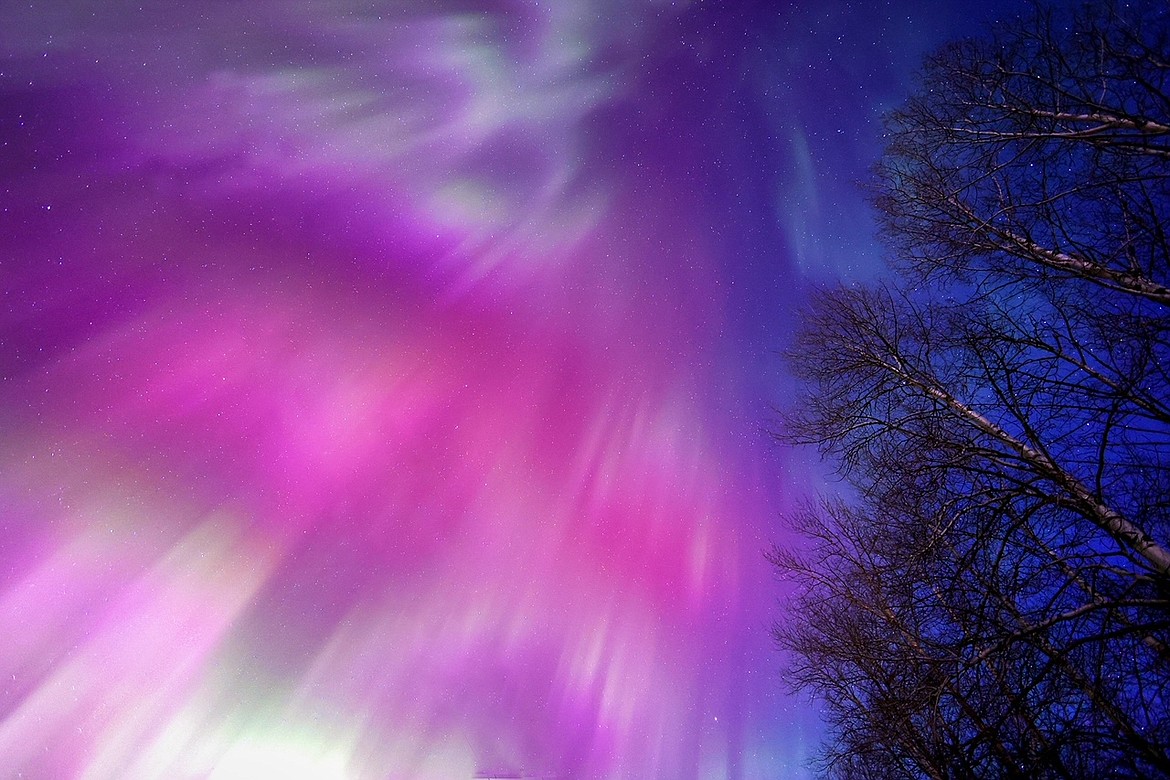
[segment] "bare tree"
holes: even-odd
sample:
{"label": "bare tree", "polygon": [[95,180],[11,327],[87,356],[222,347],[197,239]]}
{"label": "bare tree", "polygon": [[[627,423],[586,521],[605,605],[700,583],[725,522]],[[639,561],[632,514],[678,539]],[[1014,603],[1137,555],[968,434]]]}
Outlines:
{"label": "bare tree", "polygon": [[791,358],[808,391],[784,422],[785,439],[818,446],[837,462],[852,488],[850,499],[807,510],[798,520],[808,546],[772,555],[775,565],[798,574],[806,589],[775,633],[794,654],[793,682],[822,696],[837,732],[823,755],[826,775],[840,777],[1170,777],[1170,286],[1170,246],[1163,228],[1170,216],[1170,12],[1153,2],[1126,8],[1092,7],[1072,19],[1040,11],[1025,26],[947,48],[929,61],[919,95],[893,116],[877,200],[899,275],[895,284],[832,290],[814,301]]}
{"label": "bare tree", "polygon": [[890,240],[906,264],[923,273],[993,272],[1013,278],[1074,277],[1163,304],[1170,303],[1170,243],[1167,239],[1165,204],[1170,192],[1165,169],[1170,160],[1170,43],[1165,3],[1146,2],[1137,7],[1092,6],[1076,20],[1040,11],[1029,23],[985,40],[962,41],[945,48],[928,61],[919,93],[889,119],[890,147],[880,167],[883,183],[878,203]]}

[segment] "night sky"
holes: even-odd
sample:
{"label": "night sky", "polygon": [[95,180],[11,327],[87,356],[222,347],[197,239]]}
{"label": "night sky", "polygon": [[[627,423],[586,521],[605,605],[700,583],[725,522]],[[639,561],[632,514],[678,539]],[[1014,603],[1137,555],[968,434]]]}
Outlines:
{"label": "night sky", "polygon": [[0,767],[33,778],[469,778],[494,772],[565,778],[700,780],[802,777],[821,733],[816,706],[787,694],[768,626],[783,619],[784,586],[762,554],[788,537],[780,516],[830,481],[812,453],[785,452],[767,433],[793,390],[780,358],[810,289],[876,277],[884,263],[862,187],[882,148],[880,116],[906,98],[924,52],[1022,10],[1024,2],[651,2],[647,0],[467,0],[400,2],[47,1],[0,4]]}

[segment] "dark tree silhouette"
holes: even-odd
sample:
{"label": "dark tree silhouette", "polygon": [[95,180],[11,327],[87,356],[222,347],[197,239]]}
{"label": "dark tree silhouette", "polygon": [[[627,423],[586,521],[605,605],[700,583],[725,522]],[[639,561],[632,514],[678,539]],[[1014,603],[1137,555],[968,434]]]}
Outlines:
{"label": "dark tree silhouette", "polygon": [[1039,10],[1027,23],[946,48],[928,62],[917,96],[889,119],[889,148],[878,168],[877,204],[895,260],[895,282],[827,291],[813,302],[790,359],[807,388],[798,408],[784,415],[782,437],[817,447],[836,461],[850,485],[849,496],[810,507],[796,519],[807,544],[773,553],[772,561],[804,586],[775,635],[793,654],[792,682],[824,700],[834,733],[823,752],[823,768],[829,777],[1170,777],[1170,239],[1170,5],[1138,2],[1115,6],[1096,4],[1071,17]]}

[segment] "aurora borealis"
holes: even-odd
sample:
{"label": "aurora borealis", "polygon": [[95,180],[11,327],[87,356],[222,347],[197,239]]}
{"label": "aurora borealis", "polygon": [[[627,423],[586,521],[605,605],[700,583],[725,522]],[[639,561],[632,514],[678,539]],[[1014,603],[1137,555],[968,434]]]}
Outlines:
{"label": "aurora borealis", "polygon": [[492,772],[555,778],[803,778],[805,753],[818,734],[816,710],[786,697],[768,632],[782,592],[761,552],[785,534],[777,515],[819,478],[768,440],[769,411],[786,388],[776,359],[801,290],[826,278],[868,273],[879,259],[856,180],[880,148],[879,113],[903,94],[916,55],[966,22],[958,10],[921,4],[733,4],[517,0],[490,2],[50,2],[5,5],[0,14],[0,275],[0,637],[0,762],[7,776],[111,778],[470,778]]}

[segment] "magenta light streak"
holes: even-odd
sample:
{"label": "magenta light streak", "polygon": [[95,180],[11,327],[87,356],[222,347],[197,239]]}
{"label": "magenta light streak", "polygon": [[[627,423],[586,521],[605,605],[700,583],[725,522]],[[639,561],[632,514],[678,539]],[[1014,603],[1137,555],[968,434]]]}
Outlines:
{"label": "magenta light streak", "polygon": [[[50,116],[9,176],[0,249],[9,271],[2,333],[10,346],[0,393],[0,497],[6,541],[0,556],[0,764],[30,777],[153,778],[469,778],[492,769],[563,778],[767,778],[797,768],[802,745],[768,707],[777,680],[764,636],[775,598],[760,555],[772,508],[754,479],[761,443],[739,421],[749,415],[726,368],[719,264],[687,221],[685,197],[624,186],[637,172],[594,172],[585,167],[588,117],[627,95],[626,64],[641,40],[599,25],[589,4],[530,2],[506,14],[364,13],[340,5],[272,4],[241,22],[226,8],[160,4],[147,14],[89,20],[68,7],[0,13],[0,46],[28,87],[29,115]],[[625,10],[631,30],[648,9]]]}

